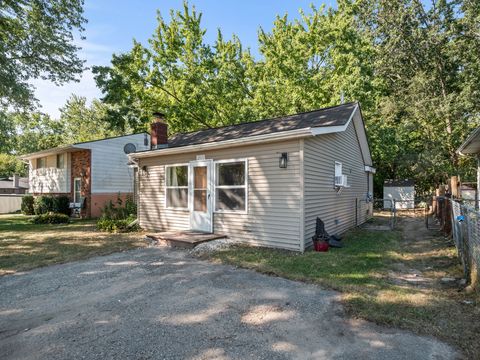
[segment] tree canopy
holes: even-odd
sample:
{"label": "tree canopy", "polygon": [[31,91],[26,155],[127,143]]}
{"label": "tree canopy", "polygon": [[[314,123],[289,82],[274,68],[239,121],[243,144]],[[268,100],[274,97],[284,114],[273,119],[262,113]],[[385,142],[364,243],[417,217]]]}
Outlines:
{"label": "tree canopy", "polygon": [[[57,143],[68,143],[147,129],[152,112],[161,111],[167,114],[170,132],[174,133],[232,124],[305,111],[338,104],[342,100],[360,102],[365,120],[376,171],[375,188],[380,191],[384,178],[415,178],[420,192],[426,192],[450,175],[460,174],[465,179],[473,179],[471,159],[459,157],[455,151],[470,131],[480,123],[480,2],[473,0],[433,0],[429,3],[419,0],[337,0],[337,7],[311,7],[292,19],[287,14],[278,16],[270,30],[258,30],[258,55],[253,55],[235,34],[228,40],[218,28],[214,42],[206,41],[206,30],[202,25],[202,15],[186,2],[181,10],[170,12],[168,18],[157,13],[158,27],[145,45],[135,40],[130,51],[112,56],[111,65],[94,67],[96,81],[103,94],[102,99],[87,106],[85,99],[73,96],[62,109],[60,119],[54,120],[41,114],[22,115],[0,114],[0,151],[18,153]],[[81,28],[83,21],[80,10],[82,2],[78,1],[60,27],[69,24],[66,29]],[[72,66],[73,72],[53,72],[53,79],[65,80],[80,68]],[[11,8],[16,3],[7,1],[2,7]],[[26,144],[22,142],[33,133],[33,140]]]}
{"label": "tree canopy", "polygon": [[0,107],[19,108],[31,107],[34,101],[33,90],[28,80],[40,78],[52,81],[59,84],[75,80],[75,76],[83,72],[83,62],[78,56],[77,52],[80,48],[75,44],[74,35],[82,37],[83,25],[87,22],[83,15],[83,0],[2,0],[0,4]]}

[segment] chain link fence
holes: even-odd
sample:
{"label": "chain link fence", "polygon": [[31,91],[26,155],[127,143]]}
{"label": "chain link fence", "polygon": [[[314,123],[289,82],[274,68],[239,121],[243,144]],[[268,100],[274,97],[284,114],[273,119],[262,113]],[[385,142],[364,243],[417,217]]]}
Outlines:
{"label": "chain link fence", "polygon": [[462,264],[465,276],[470,283],[472,287],[477,287],[480,282],[478,271],[480,267],[480,212],[475,209],[470,202],[464,203],[460,200],[453,199],[446,197],[435,197],[432,204],[432,212],[441,230],[447,235],[452,237]]}

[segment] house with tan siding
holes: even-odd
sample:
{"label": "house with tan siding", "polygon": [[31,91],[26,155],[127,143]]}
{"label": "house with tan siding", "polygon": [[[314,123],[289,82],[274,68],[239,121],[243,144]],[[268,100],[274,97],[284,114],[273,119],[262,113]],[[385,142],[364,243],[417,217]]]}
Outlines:
{"label": "house with tan siding", "polygon": [[224,234],[237,241],[255,245],[302,251],[311,246],[317,216],[324,220],[328,233],[339,234],[366,221],[368,213],[372,211],[373,176],[374,170],[359,103],[349,103],[333,107],[271,119],[168,136],[167,122],[163,114],[156,114],[151,133],[151,149],[130,154],[130,160],[138,167],[138,216],[141,227],[151,231],[195,231]]}
{"label": "house with tan siding", "polygon": [[150,148],[150,136],[146,133],[140,133],[103,139],[99,140],[79,143],[54,148],[25,155],[21,157],[29,166],[29,193],[35,196],[42,195],[67,195],[74,204],[82,203],[81,215],[85,217],[99,217],[106,202],[111,200],[116,201],[119,196],[124,199],[127,195],[134,193],[134,180],[135,174],[134,169],[128,166],[128,153],[143,150]]}

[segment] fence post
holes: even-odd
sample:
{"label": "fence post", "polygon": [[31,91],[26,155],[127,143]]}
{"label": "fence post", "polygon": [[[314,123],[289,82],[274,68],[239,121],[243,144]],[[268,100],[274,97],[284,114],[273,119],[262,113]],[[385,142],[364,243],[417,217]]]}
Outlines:
{"label": "fence post", "polygon": [[445,201],[445,212],[444,214],[445,218],[444,231],[446,235],[450,235],[452,232],[452,205],[451,203],[452,199],[446,196]]}
{"label": "fence post", "polygon": [[480,245],[479,230],[479,221],[480,223],[479,213],[476,211],[472,211],[467,208],[467,211],[471,213],[473,221],[471,221],[470,225],[470,232],[469,236],[467,240],[468,244],[469,275],[470,283],[468,290],[472,291],[478,288],[479,282],[478,265],[480,254],[477,250]]}

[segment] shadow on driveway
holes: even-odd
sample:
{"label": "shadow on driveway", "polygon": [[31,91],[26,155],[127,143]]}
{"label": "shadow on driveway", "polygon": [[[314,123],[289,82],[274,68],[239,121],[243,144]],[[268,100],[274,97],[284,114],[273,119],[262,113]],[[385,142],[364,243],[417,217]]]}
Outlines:
{"label": "shadow on driveway", "polygon": [[58,265],[0,278],[0,359],[74,359],[78,358],[95,359],[243,359],[247,358],[260,359],[453,359],[457,355],[453,349],[437,340],[346,318],[338,301],[338,294],[316,286],[263,275],[255,272],[222,265],[217,265],[187,257],[185,252],[159,248],[135,250],[63,265]]}

